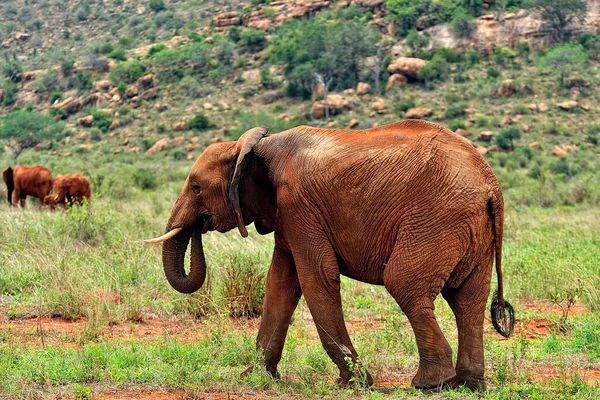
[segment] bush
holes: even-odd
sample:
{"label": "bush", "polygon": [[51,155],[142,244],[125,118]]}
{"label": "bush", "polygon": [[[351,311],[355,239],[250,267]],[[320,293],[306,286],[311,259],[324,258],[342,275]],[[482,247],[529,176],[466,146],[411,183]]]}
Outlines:
{"label": "bush", "polygon": [[133,178],[135,185],[139,188],[143,190],[152,190],[158,187],[158,182],[156,178],[155,174],[146,169],[138,168],[133,174]]}
{"label": "bush", "polygon": [[115,59],[119,61],[124,61],[126,60],[125,51],[122,47],[116,47],[106,56],[109,58]]}
{"label": "bush", "polygon": [[515,150],[514,140],[518,140],[522,137],[522,133],[520,129],[516,127],[511,126],[503,129],[498,132],[498,134],[494,136],[494,143],[500,147],[506,150]]}
{"label": "bush", "polygon": [[470,38],[477,26],[477,24],[472,17],[464,13],[460,13],[454,17],[450,25],[451,33],[457,38],[461,38],[465,39]]}
{"label": "bush", "polygon": [[446,110],[444,114],[444,118],[447,119],[455,119],[462,116],[466,114],[465,108],[466,108],[464,104],[458,103],[453,103],[448,105]]}
{"label": "bush", "polygon": [[11,81],[6,81],[2,83],[2,87],[4,90],[4,98],[1,104],[3,108],[11,105],[16,101],[15,97],[18,91],[18,88],[16,84]]}
{"label": "bush", "polygon": [[411,53],[414,56],[421,56],[422,51],[429,46],[430,40],[430,36],[428,32],[422,33],[424,34],[420,34],[415,30],[411,30],[407,35],[405,41],[406,45],[412,50]]}
{"label": "bush", "polygon": [[98,52],[101,54],[107,54],[111,53],[114,49],[114,46],[110,43],[103,43],[98,46]]}
{"label": "bush", "polygon": [[458,129],[466,129],[466,126],[463,120],[454,119],[448,124],[448,128],[453,131],[455,131]]}
{"label": "bush", "polygon": [[158,44],[153,46],[148,50],[147,55],[149,57],[162,51],[166,49],[168,49],[166,45],[162,44]]}
{"label": "bush", "polygon": [[436,54],[428,63],[419,70],[418,77],[419,80],[428,83],[436,81],[442,81],[446,79],[448,75],[449,71],[449,66],[445,58],[439,54]]}
{"label": "bush", "polygon": [[208,129],[212,125],[208,118],[203,114],[205,113],[197,113],[193,118],[188,121],[188,127],[189,129],[198,130],[200,131]]}
{"label": "bush", "polygon": [[441,47],[436,51],[435,55],[437,55],[441,57],[445,60],[450,63],[457,63],[462,61],[462,55],[456,51],[452,49],[445,47]]}
{"label": "bush", "polygon": [[36,93],[57,91],[61,89],[60,81],[58,77],[58,73],[53,70],[48,70],[37,77],[33,82],[33,87]]}
{"label": "bush", "polygon": [[229,262],[225,268],[225,273],[226,281],[224,291],[225,302],[231,316],[238,317],[256,317],[261,315],[264,293],[264,287],[265,273],[261,271],[252,259],[246,256],[239,255],[230,258]]}
{"label": "bush", "polygon": [[504,67],[510,62],[512,62],[517,55],[515,52],[505,47],[498,46],[494,48],[492,57],[495,63],[500,66]]}
{"label": "bush", "polygon": [[480,56],[478,52],[474,50],[469,50],[466,55],[467,61],[470,65],[474,65],[479,63],[480,61]]}
{"label": "bush", "polygon": [[121,82],[128,84],[136,83],[137,79],[144,75],[146,70],[146,66],[140,61],[135,59],[128,61],[119,63],[110,70],[110,79],[113,85],[117,85]]}
{"label": "bush", "polygon": [[43,140],[56,140],[64,130],[64,124],[57,122],[50,116],[37,113],[25,110],[15,110],[5,114],[0,125],[0,139],[5,140],[8,146],[13,150],[13,154],[15,158],[20,154],[22,150],[35,146]]}
{"label": "bush", "polygon": [[54,102],[63,98],[63,93],[58,91],[56,91],[51,94],[49,98],[49,102],[50,104],[54,104]]}
{"label": "bush", "polygon": [[159,12],[165,10],[165,7],[164,0],[150,0],[149,4],[149,8],[153,11],[155,12]]}
{"label": "bush", "polygon": [[196,98],[200,97],[203,93],[202,87],[198,81],[194,78],[190,76],[185,76],[180,82],[180,87],[186,91],[187,95],[191,98]]}
{"label": "bush", "polygon": [[15,82],[15,83],[20,81],[21,75],[23,68],[21,62],[13,54],[13,57],[9,57],[7,52],[4,52],[3,60],[0,63],[0,68],[4,77],[8,78],[11,82]]}
{"label": "bush", "polygon": [[488,78],[495,79],[499,78],[501,75],[500,71],[496,68],[492,67],[489,67],[487,70],[487,74]]}
{"label": "bush", "polygon": [[587,55],[582,45],[578,44],[574,45],[570,44],[559,46],[557,46],[552,49],[543,57],[539,60],[539,68],[552,73],[558,72],[560,87],[564,86],[567,74],[581,70],[587,62]]}
{"label": "bush", "polygon": [[97,109],[93,108],[90,111],[90,115],[94,116],[94,120],[92,124],[92,127],[99,129],[103,132],[107,132],[109,127],[113,121],[113,117],[112,113],[105,111],[101,111]]}
{"label": "bush", "polygon": [[186,159],[187,155],[188,154],[184,151],[178,150],[173,153],[173,158],[176,160],[182,160]]}
{"label": "bush", "polygon": [[65,77],[70,76],[73,71],[75,67],[75,58],[73,57],[67,57],[61,60],[61,65],[60,67],[61,71]]}
{"label": "bush", "polygon": [[265,41],[266,33],[263,31],[258,29],[242,27],[239,31],[239,38],[245,46],[251,49],[261,48]]}

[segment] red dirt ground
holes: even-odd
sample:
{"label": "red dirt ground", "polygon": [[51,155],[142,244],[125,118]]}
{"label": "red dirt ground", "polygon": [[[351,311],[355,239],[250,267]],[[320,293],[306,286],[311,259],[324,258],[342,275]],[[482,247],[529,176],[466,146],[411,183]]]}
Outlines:
{"label": "red dirt ground", "polygon": [[[209,328],[202,322],[190,317],[174,316],[159,316],[145,313],[141,322],[126,322],[106,327],[102,335],[105,340],[128,339],[137,339],[149,341],[157,341],[167,337],[183,342],[192,342],[207,335]],[[5,312],[0,312],[0,332],[8,332],[8,340],[19,346],[36,347],[71,344],[76,346],[78,337],[86,328],[87,320],[69,321],[58,318],[37,318],[9,320]],[[219,399],[257,399],[274,398],[263,393],[229,393],[217,392],[195,393],[178,391],[173,393],[154,388],[135,390],[120,389],[97,394],[100,399],[113,400],[131,399],[146,400],[153,399],[158,400]],[[586,382],[593,385],[600,384],[600,368],[580,369],[562,369],[551,366],[541,365],[535,370],[540,372],[530,378],[533,382],[546,382],[552,379],[571,380],[573,376],[578,376]],[[533,340],[551,335],[556,322],[546,318],[525,317],[516,322],[514,336]],[[533,300],[520,302],[520,308],[532,311],[536,314],[552,314],[558,319],[562,313],[561,308],[548,302]],[[384,329],[384,320],[380,318],[370,319],[347,319],[347,325],[350,331],[380,330]],[[409,387],[412,374],[380,379],[374,383],[379,388]],[[237,328],[257,333],[260,319],[232,319],[226,323]],[[575,304],[570,311],[570,315],[590,313],[585,306]],[[490,321],[486,319],[486,331],[493,331]],[[505,340],[497,335],[493,335],[498,340]],[[300,319],[311,318],[307,316],[301,315]],[[314,340],[318,341],[316,334]]]}

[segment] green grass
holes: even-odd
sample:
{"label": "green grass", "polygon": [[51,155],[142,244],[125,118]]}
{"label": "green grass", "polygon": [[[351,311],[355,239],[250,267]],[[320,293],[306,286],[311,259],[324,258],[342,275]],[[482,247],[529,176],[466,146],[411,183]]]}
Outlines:
{"label": "green grass", "polygon": [[[202,393],[210,391],[258,393],[267,397],[286,396],[348,398],[421,397],[423,392],[407,388],[418,363],[415,340],[407,320],[383,288],[342,279],[343,307],[351,336],[362,361],[379,381],[399,382],[396,388],[342,390],[335,383],[337,372],[321,346],[305,303],[301,301],[288,337],[280,369],[284,381],[273,381],[262,372],[259,355],[254,351],[257,324],[243,317],[234,323],[229,316],[226,277],[235,266],[246,262],[262,274],[267,270],[273,245],[271,236],[260,236],[253,231],[245,241],[234,231],[225,234],[209,233],[204,240],[210,278],[210,288],[191,297],[176,293],[168,285],[161,270],[160,247],[146,246],[141,240],[161,233],[188,166],[182,162],[167,170],[156,169],[157,189],[145,190],[127,183],[120,198],[112,185],[103,186],[90,206],[76,207],[67,212],[40,212],[31,200],[26,210],[9,209],[6,203],[0,204],[0,302],[15,328],[24,316],[54,316],[83,321],[82,330],[51,337],[45,347],[40,344],[41,333],[34,330],[25,334],[13,329],[0,330],[0,395],[9,398],[60,394],[69,398],[90,396],[109,389],[144,388]],[[515,306],[519,325],[525,325],[529,319],[546,318],[558,324],[561,314],[537,314],[520,306],[528,299],[558,300],[574,295],[593,312],[569,317],[566,331],[533,340],[518,336],[504,342],[489,326],[485,333],[488,391],[478,395],[461,389],[432,394],[433,398],[597,398],[600,388],[588,385],[582,376],[586,368],[597,367],[600,356],[600,299],[598,289],[600,285],[600,211],[586,206],[545,209],[537,207],[513,207],[508,192],[504,262],[506,296]],[[145,339],[110,336],[111,325],[136,327],[137,321],[150,316],[192,326],[202,334],[191,342],[168,332]],[[94,180],[110,179],[113,169],[124,179],[138,168],[152,168],[152,163],[102,165],[99,159],[87,166]],[[438,319],[456,353],[457,341],[453,317],[447,304],[439,298],[436,304]],[[100,290],[119,294],[123,302],[86,301],[90,293]],[[561,372],[559,379],[541,383],[539,366]],[[242,379],[240,373],[253,364],[254,372]],[[75,166],[71,164],[52,166],[59,172]]]}

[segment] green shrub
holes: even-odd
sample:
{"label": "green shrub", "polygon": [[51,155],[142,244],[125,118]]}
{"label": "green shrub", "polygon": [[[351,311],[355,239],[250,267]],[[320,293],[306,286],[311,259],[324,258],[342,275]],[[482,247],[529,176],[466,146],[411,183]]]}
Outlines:
{"label": "green shrub", "polygon": [[70,76],[73,71],[75,68],[75,58],[73,57],[66,57],[61,60],[61,65],[60,67],[61,71],[65,77]]}
{"label": "green shrub", "polygon": [[462,38],[466,39],[471,37],[477,26],[476,21],[470,16],[464,13],[460,13],[455,16],[450,24],[450,28],[453,35],[457,38]]}
{"label": "green shrub", "polygon": [[158,12],[165,10],[165,5],[164,0],[150,0],[149,4],[149,8],[153,11]]}
{"label": "green shrub", "polygon": [[112,113],[106,111],[102,111],[94,108],[90,109],[90,115],[94,116],[94,120],[92,123],[92,127],[99,129],[103,132],[107,132],[109,127],[113,121],[113,117]]}
{"label": "green shrub", "polygon": [[412,55],[417,57],[422,55],[423,50],[429,46],[430,40],[430,36],[428,32],[420,34],[415,30],[411,30],[407,35],[405,41],[406,45],[412,50],[411,53]]}
{"label": "green shrub", "polygon": [[5,114],[0,125],[0,139],[5,141],[8,146],[13,150],[13,154],[15,158],[25,149],[33,147],[44,140],[48,141],[59,139],[65,128],[63,123],[56,122],[53,117],[25,110],[14,110]]}
{"label": "green shrub", "polygon": [[203,92],[202,86],[200,84],[196,79],[191,76],[186,76],[180,81],[180,85],[181,89],[185,91],[190,98],[197,98],[202,96]]}
{"label": "green shrub", "polygon": [[435,55],[438,55],[450,63],[456,63],[461,62],[463,58],[461,54],[454,50],[446,47],[441,47],[436,51]]}
{"label": "green shrub", "polygon": [[109,58],[115,59],[119,61],[124,61],[126,60],[125,51],[122,47],[116,47],[106,56]]}
{"label": "green shrub", "polygon": [[511,62],[516,58],[517,54],[513,51],[504,47],[498,46],[494,48],[492,58],[495,63],[500,66],[504,67],[510,62]]}
{"label": "green shrub", "polygon": [[572,73],[582,69],[588,61],[588,58],[585,50],[581,44],[566,44],[565,45],[557,46],[553,48],[544,56],[539,60],[539,68],[554,74],[558,72],[559,80],[559,84],[561,87],[565,85],[565,80],[568,73]]}
{"label": "green shrub", "polygon": [[155,54],[168,48],[167,47],[167,46],[163,44],[158,44],[153,46],[148,50],[147,55],[149,57],[150,57]]}
{"label": "green shrub", "polygon": [[102,43],[98,48],[98,52],[102,54],[107,54],[111,53],[114,49],[114,46],[110,43]]}
{"label": "green shrub", "polygon": [[131,84],[137,81],[137,79],[144,75],[146,70],[146,66],[140,61],[135,59],[128,61],[119,63],[113,67],[110,71],[110,79],[113,85],[118,85],[121,81],[127,84]]}
{"label": "green shrub", "polygon": [[182,160],[186,159],[187,155],[188,154],[184,151],[178,150],[173,153],[173,158],[176,160]]}
{"label": "green shrub", "polygon": [[418,75],[418,80],[428,83],[436,81],[444,81],[447,77],[449,73],[449,66],[445,58],[441,54],[436,54],[428,63],[419,70]]}
{"label": "green shrub", "polygon": [[467,61],[470,65],[474,65],[479,63],[480,61],[480,56],[478,52],[474,50],[469,50],[466,55]]}
{"label": "green shrub", "polygon": [[133,177],[134,182],[137,187],[143,190],[152,190],[158,188],[158,181],[154,173],[153,173],[147,169],[139,168],[134,172]]}
{"label": "green shrub", "polygon": [[54,102],[63,98],[63,93],[58,91],[56,91],[51,94],[49,98],[49,102],[50,104],[54,104]]}
{"label": "green shrub", "polygon": [[208,118],[203,114],[205,113],[197,113],[193,118],[188,121],[188,127],[189,129],[198,130],[200,131],[208,129],[212,125]]}
{"label": "green shrub", "polygon": [[464,121],[456,119],[454,119],[448,124],[448,128],[453,131],[455,131],[458,129],[466,129],[466,126]]}
{"label": "green shrub", "polygon": [[127,85],[123,82],[119,82],[119,84],[117,86],[117,90],[118,92],[121,96],[124,95],[127,89]]}
{"label": "green shrub", "polygon": [[500,147],[506,150],[511,150],[515,149],[514,141],[519,139],[522,137],[522,133],[520,129],[513,126],[508,127],[504,128],[498,132],[498,134],[494,136],[494,143]]}
{"label": "green shrub", "polygon": [[444,118],[447,119],[455,119],[462,116],[466,113],[465,109],[466,109],[465,105],[461,103],[453,103],[448,105],[446,110],[444,114]]}
{"label": "green shrub", "polygon": [[4,98],[1,104],[3,107],[7,107],[11,105],[16,101],[15,97],[18,91],[18,89],[17,85],[13,82],[9,80],[2,83],[2,87],[4,91]]}
{"label": "green shrub", "polygon": [[501,75],[500,71],[496,68],[492,67],[489,67],[487,70],[487,74],[488,78],[495,79],[499,78]]}
{"label": "green shrub", "polygon": [[265,275],[264,271],[260,269],[250,257],[239,255],[230,258],[228,263],[225,268],[225,273],[226,281],[224,291],[225,302],[231,316],[238,317],[256,317],[261,315],[264,293],[264,285]]}

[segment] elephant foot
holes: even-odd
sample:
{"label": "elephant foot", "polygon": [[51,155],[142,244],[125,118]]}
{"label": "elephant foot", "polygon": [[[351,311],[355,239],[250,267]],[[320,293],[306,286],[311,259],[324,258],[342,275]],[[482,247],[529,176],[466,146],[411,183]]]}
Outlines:
{"label": "elephant foot", "polygon": [[441,387],[445,384],[454,380],[456,376],[456,372],[452,365],[448,366],[436,365],[429,365],[425,366],[421,364],[415,376],[412,381],[412,385],[416,388],[421,389],[428,389]]}
{"label": "elephant foot", "polygon": [[360,371],[355,371],[354,374],[348,371],[340,372],[340,375],[337,380],[339,387],[347,387],[358,386],[369,387],[373,385],[373,379],[370,373],[364,369]]}
{"label": "elephant foot", "polygon": [[456,376],[457,377],[447,384],[452,388],[465,387],[475,391],[480,390],[486,390],[486,385],[485,380],[482,372],[476,373],[471,371],[466,370],[458,371]]}

